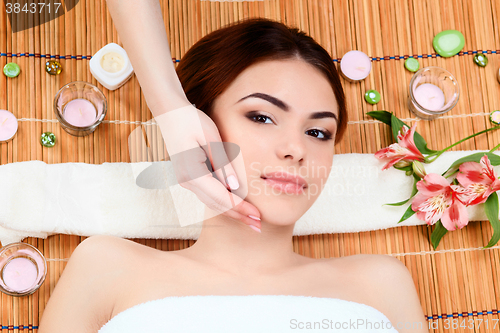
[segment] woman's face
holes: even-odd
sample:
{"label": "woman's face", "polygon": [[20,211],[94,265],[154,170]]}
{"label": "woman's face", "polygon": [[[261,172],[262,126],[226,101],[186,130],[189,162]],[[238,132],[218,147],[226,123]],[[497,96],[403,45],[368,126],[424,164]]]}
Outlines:
{"label": "woman's face", "polygon": [[[249,194],[244,199],[256,206],[260,210],[262,221],[279,225],[286,225],[294,223],[309,209],[320,193],[330,173],[334,151],[335,134],[337,130],[338,106],[332,88],[323,73],[303,60],[294,60],[265,61],[250,66],[235,79],[225,92],[215,99],[211,116],[220,131],[222,141],[236,144],[240,147],[245,167]],[[239,178],[240,184],[245,180]]]}

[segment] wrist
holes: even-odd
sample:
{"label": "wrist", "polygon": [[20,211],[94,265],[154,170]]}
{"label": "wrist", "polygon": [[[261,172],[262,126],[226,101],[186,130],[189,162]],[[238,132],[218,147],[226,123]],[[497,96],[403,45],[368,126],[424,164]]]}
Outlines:
{"label": "wrist", "polygon": [[158,102],[148,103],[148,107],[155,118],[165,113],[169,112],[188,106],[192,105],[187,98],[183,97],[165,97]]}

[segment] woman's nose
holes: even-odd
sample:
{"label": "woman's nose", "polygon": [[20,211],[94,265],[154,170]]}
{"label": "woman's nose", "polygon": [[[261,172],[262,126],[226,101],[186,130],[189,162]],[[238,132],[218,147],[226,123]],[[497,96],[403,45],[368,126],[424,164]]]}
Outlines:
{"label": "woman's nose", "polygon": [[276,151],[278,158],[283,159],[287,159],[292,161],[299,162],[303,160],[306,153],[306,149],[305,144],[301,135],[292,135],[288,134],[283,136],[283,140],[281,144],[277,146]]}

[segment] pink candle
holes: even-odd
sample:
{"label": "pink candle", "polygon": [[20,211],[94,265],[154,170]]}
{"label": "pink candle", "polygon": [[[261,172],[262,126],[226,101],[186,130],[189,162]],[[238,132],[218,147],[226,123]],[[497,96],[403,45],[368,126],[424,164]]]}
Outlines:
{"label": "pink candle", "polygon": [[10,288],[14,291],[19,292],[24,291],[33,287],[36,282],[38,274],[37,268],[30,260],[25,258],[20,257],[11,260],[4,268],[3,271],[2,278],[6,286]]}
{"label": "pink candle", "polygon": [[364,79],[368,76],[371,70],[371,61],[369,57],[364,53],[356,50],[348,51],[341,59],[340,66],[341,72],[345,78],[352,81],[356,81]]}
{"label": "pink candle", "polygon": [[81,98],[72,100],[68,103],[64,109],[63,114],[64,119],[69,123],[74,126],[81,127],[87,127],[95,123],[97,114],[96,109],[93,104],[89,101]]}
{"label": "pink candle", "polygon": [[428,83],[424,83],[416,88],[414,92],[414,97],[417,102],[424,108],[431,111],[437,111],[442,109],[445,103],[445,97],[443,91],[437,86],[433,84]]}
{"label": "pink candle", "polygon": [[6,110],[0,110],[0,142],[9,140],[16,134],[18,127],[18,122],[16,117],[10,112]]}

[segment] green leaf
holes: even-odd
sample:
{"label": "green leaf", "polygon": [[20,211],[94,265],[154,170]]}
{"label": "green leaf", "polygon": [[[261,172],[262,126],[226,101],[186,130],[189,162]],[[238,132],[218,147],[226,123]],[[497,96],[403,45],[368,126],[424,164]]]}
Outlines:
{"label": "green leaf", "polygon": [[400,223],[409,218],[416,213],[412,210],[412,206],[410,204],[409,206],[398,223]]}
{"label": "green leaf", "polygon": [[405,126],[409,128],[408,125],[407,125],[398,118],[392,114],[391,115],[391,126],[392,132],[394,139],[397,143],[397,137],[399,132],[402,127]]}
{"label": "green leaf", "polygon": [[[392,130],[394,140],[397,142],[397,135],[399,130],[403,125],[408,126],[398,118],[391,113],[383,110],[378,111],[373,111],[366,113],[370,116],[390,126]],[[414,132],[414,141],[416,146],[422,154],[430,154],[436,152],[436,150],[429,149],[425,140],[418,132]]]}
{"label": "green leaf", "polygon": [[479,152],[481,153],[477,153],[466,156],[455,161],[442,175],[445,176],[447,173],[449,177],[450,176],[459,170],[460,163],[461,164],[467,162],[479,162],[484,155],[487,155],[490,161],[490,162],[493,166],[500,165],[500,156],[493,153],[487,152]]}
{"label": "green leaf", "polygon": [[367,112],[367,116],[368,115],[390,126],[391,126],[391,117],[392,113],[386,111],[380,110],[382,111],[373,111]]}
{"label": "green leaf", "polygon": [[425,140],[418,132],[415,132],[414,135],[414,140],[415,144],[419,151],[423,154],[429,154],[437,152],[436,150],[429,149]]}
{"label": "green leaf", "polygon": [[[414,180],[413,189],[410,198],[407,199],[403,201],[396,203],[386,204],[384,205],[395,206],[400,206],[406,203],[417,193],[417,190],[416,183],[420,180],[417,175],[416,177],[415,175]],[[401,220],[400,221],[401,223]]]}
{"label": "green leaf", "polygon": [[499,206],[497,193],[493,192],[488,198],[484,204],[485,212],[492,226],[494,231],[493,235],[488,244],[483,248],[488,248],[496,244],[500,239],[500,222],[498,218],[499,212]]}
{"label": "green leaf", "polygon": [[384,204],[384,205],[393,206],[399,206],[403,205],[408,202],[411,198],[411,197],[403,201],[395,203]]}
{"label": "green leaf", "polygon": [[434,249],[435,251],[438,246],[442,237],[446,234],[448,230],[442,225],[441,220],[438,220],[435,225],[437,225],[436,226],[431,235],[431,242]]}

